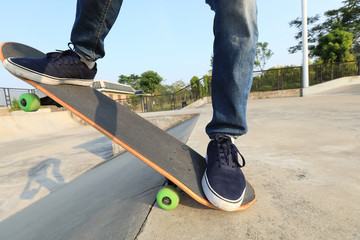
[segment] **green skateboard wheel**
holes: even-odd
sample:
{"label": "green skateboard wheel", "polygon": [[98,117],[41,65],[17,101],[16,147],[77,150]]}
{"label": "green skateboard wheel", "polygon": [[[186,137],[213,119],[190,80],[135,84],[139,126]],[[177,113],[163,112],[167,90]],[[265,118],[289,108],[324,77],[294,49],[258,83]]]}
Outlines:
{"label": "green skateboard wheel", "polygon": [[170,210],[175,209],[179,202],[180,196],[179,198],[179,194],[175,187],[170,186],[166,186],[159,190],[158,194],[156,199],[158,204],[162,209],[166,210]]}
{"label": "green skateboard wheel", "polygon": [[39,97],[35,94],[31,93],[24,93],[26,94],[22,94],[19,99],[19,105],[22,110],[28,112],[37,111],[40,107],[40,101]]}

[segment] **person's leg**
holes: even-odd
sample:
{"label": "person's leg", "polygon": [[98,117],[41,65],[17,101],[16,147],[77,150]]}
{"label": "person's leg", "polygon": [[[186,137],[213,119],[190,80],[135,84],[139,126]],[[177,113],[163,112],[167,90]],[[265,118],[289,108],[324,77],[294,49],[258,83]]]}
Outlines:
{"label": "person's leg", "polygon": [[206,131],[211,139],[207,149],[207,167],[202,180],[203,191],[210,202],[221,209],[228,211],[233,211],[239,208],[244,198],[246,187],[246,181],[241,169],[245,164],[245,160],[234,144],[230,136],[239,136],[247,133],[246,114],[246,109],[248,97],[252,82],[252,77],[256,45],[258,33],[257,28],[257,9],[255,0],[207,0],[207,2],[215,12],[214,29],[215,38],[214,43],[214,53],[212,77],[212,90],[213,120],[206,126]]}
{"label": "person's leg", "polygon": [[77,8],[75,21],[71,35],[71,39],[74,49],[49,53],[43,59],[23,58],[9,58],[4,61],[4,67],[9,71],[14,74],[37,82],[54,85],[65,84],[71,84],[87,86],[91,86],[97,71],[95,62],[98,58],[102,58],[105,54],[104,49],[104,40],[116,20],[122,4],[122,0],[78,0],[77,4]]}
{"label": "person's leg", "polygon": [[94,61],[105,56],[104,46],[104,40],[115,22],[119,13],[123,0],[78,0],[77,3],[76,17],[71,34],[71,41],[74,46],[74,49],[80,56],[89,61]]}
{"label": "person's leg", "polygon": [[206,131],[209,136],[220,133],[236,136],[244,135],[247,131],[246,114],[247,102],[252,83],[253,73],[253,68],[258,34],[257,25],[257,9],[255,0],[207,0],[211,7],[215,11],[214,30],[215,37],[214,44],[214,52],[212,78],[212,92],[213,120],[206,126]]}

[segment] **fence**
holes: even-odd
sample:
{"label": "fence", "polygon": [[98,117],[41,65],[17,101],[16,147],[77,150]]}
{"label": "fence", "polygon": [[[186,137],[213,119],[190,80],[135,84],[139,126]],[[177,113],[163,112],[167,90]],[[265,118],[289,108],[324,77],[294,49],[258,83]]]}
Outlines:
{"label": "fence", "polygon": [[127,99],[121,99],[115,100],[122,104],[136,112],[143,112],[158,111],[173,110],[182,108],[203,97],[211,95],[211,91],[210,87],[204,87],[205,83],[205,79],[203,78],[196,82],[187,86],[184,88],[172,94],[156,95],[153,96],[144,94],[142,95],[134,95]]}
{"label": "fence", "polygon": [[11,107],[13,103],[13,101],[18,99],[22,93],[35,93],[35,90],[33,89],[14,88],[13,88],[0,88],[0,107]]}
{"label": "fence", "polygon": [[[204,77],[196,82],[189,85],[177,92],[172,94],[158,95],[153,96],[144,94],[142,95],[134,95],[127,99],[118,99],[117,101],[136,112],[142,112],[179,109],[201,98],[211,95],[211,90],[209,78]],[[254,71],[253,76],[252,92],[281,90],[301,88],[302,78],[302,67],[289,67],[285,68],[275,68],[263,71]],[[342,77],[360,75],[360,61],[353,61],[349,62],[312,65],[309,66],[309,85],[317,84]],[[30,92],[38,94],[40,97],[44,95],[36,89],[4,88],[0,88],[0,107],[11,107],[13,100],[18,98],[22,93]]]}
{"label": "fence", "polygon": [[[302,80],[302,67],[289,67],[285,68],[275,68],[264,71],[254,71],[253,78],[252,92],[265,91],[269,91],[291,89],[301,88]],[[351,62],[336,63],[309,65],[309,86],[316,84],[343,77],[349,76],[360,75],[360,61],[349,61]]]}
{"label": "fence", "polygon": [[45,96],[46,95],[36,89],[32,89],[16,88],[0,88],[0,107],[10,107],[14,106],[14,101],[17,101],[22,94],[25,93],[33,93],[37,94],[40,98]]}

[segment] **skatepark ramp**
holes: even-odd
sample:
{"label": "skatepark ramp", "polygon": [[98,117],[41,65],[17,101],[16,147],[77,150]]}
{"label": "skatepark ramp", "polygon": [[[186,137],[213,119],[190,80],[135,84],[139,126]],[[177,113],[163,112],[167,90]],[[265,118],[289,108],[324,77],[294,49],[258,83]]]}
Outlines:
{"label": "skatepark ramp", "polygon": [[[77,128],[86,125],[83,121],[73,114],[68,111],[61,111],[51,112],[51,109],[45,108],[35,112],[14,111],[7,115],[0,115],[0,142],[7,141],[11,141],[21,139],[30,139],[35,136],[44,135],[49,135],[59,133],[66,129]],[[170,128],[190,118],[194,117],[198,112],[193,111],[169,111],[153,113],[149,113],[139,114],[155,125],[165,130]]]}
{"label": "skatepark ramp", "polygon": [[50,113],[50,109],[42,109],[37,112],[30,112],[16,111],[11,113],[10,115],[0,116],[0,141],[10,141],[15,140],[21,138],[27,138],[31,139],[32,136],[52,134],[56,132],[61,132],[62,130],[81,126],[81,124],[73,119],[67,111],[51,112]]}

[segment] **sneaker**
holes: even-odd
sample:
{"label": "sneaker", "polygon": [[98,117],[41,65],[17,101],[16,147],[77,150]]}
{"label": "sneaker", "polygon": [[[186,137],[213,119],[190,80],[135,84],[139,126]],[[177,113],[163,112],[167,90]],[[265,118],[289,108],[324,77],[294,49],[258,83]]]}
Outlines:
{"label": "sneaker", "polygon": [[[209,201],[215,206],[226,211],[234,211],[240,207],[244,198],[246,187],[246,183],[245,178],[240,168],[245,166],[245,160],[238,150],[229,136],[217,134],[210,142],[208,146],[206,160],[208,165],[206,170],[202,179],[202,186],[204,193]],[[239,162],[238,153],[241,157],[242,163]]]}
{"label": "sneaker", "polygon": [[97,71],[96,65],[90,70],[85,63],[81,61],[79,56],[71,49],[70,50],[47,53],[45,58],[9,58],[5,60],[3,64],[6,69],[13,74],[37,82],[51,85],[68,84],[87,86],[91,86]]}

